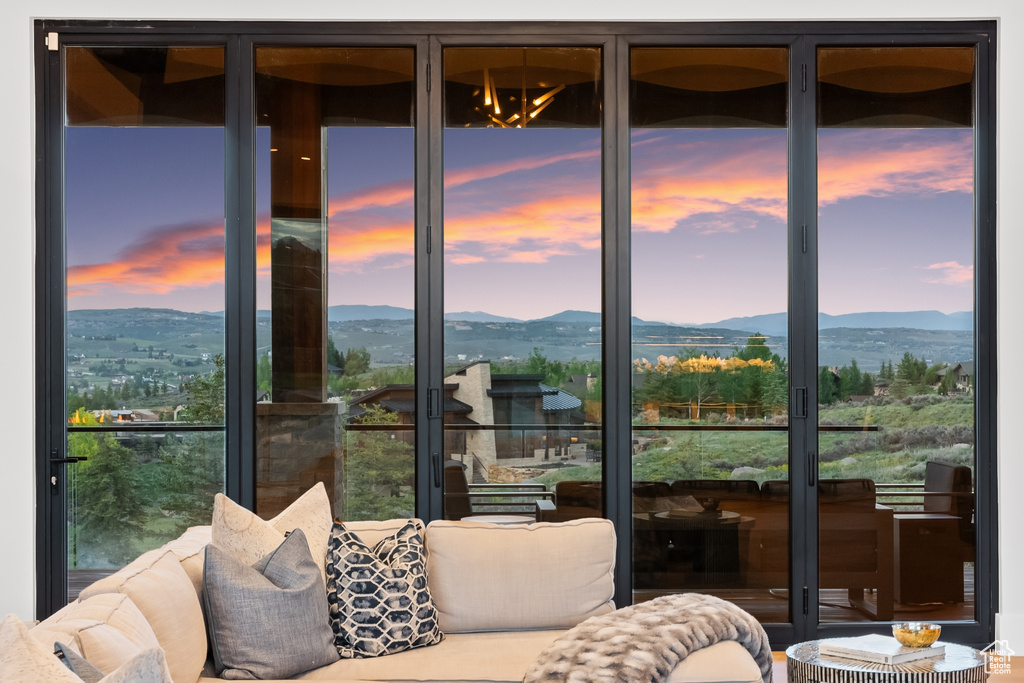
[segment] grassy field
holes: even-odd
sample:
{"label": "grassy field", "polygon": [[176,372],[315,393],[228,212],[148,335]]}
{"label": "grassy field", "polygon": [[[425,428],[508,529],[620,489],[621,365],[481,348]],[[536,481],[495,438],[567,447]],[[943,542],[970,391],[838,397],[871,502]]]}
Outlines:
{"label": "grassy field", "polygon": [[[869,427],[871,431],[839,432],[819,431],[819,473],[822,478],[869,478],[879,483],[922,482],[926,461],[936,459],[974,466],[973,398],[969,397],[916,396],[900,401],[853,405],[845,404],[819,409],[819,425]],[[634,438],[642,442],[642,451],[633,456],[633,479],[639,481],[671,481],[677,479],[751,479],[759,482],[788,478],[788,440],[786,432],[674,431],[644,430],[642,425],[634,425]],[[551,487],[561,480],[600,480],[601,464],[561,468],[538,477],[537,481]],[[698,424],[682,420],[664,420],[659,424],[685,426]]]}

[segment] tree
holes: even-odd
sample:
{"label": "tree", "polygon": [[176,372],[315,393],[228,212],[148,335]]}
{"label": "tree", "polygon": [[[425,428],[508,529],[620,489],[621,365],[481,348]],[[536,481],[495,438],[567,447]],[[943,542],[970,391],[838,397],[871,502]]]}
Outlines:
{"label": "tree", "polygon": [[861,378],[861,386],[859,392],[862,395],[869,396],[873,396],[875,383],[874,379],[869,371],[863,371]]}
{"label": "tree", "polygon": [[[353,430],[358,436],[350,441],[351,446],[345,454],[345,519],[388,519],[413,515],[415,506],[413,497],[414,469],[413,446],[401,438],[402,432],[392,433],[377,431],[367,431],[361,432]],[[398,416],[377,404],[371,404],[360,420],[360,424],[375,425],[397,424]]]}
{"label": "tree", "polygon": [[162,480],[162,489],[165,494],[160,506],[171,513],[175,519],[176,533],[180,533],[190,526],[209,524],[215,495],[223,490],[224,476],[224,437],[219,434],[193,433],[185,436],[181,442],[169,438],[161,450],[160,456],[164,464]]}
{"label": "tree", "polygon": [[764,384],[763,401],[766,410],[773,413],[781,407],[783,411],[788,404],[789,387],[788,364],[784,359],[777,358],[774,364],[774,369],[766,375]]}
{"label": "tree", "polygon": [[218,354],[212,359],[216,369],[208,375],[198,374],[190,381],[182,383],[182,390],[188,393],[188,397],[185,403],[184,409],[179,416],[183,421],[199,424],[222,424],[224,419],[225,379],[225,362],[222,354]]}
{"label": "tree", "polygon": [[257,365],[257,372],[256,376],[257,382],[257,390],[262,391],[270,392],[272,389],[272,368],[268,354],[264,354],[260,358]]}
{"label": "tree", "polygon": [[345,375],[350,376],[360,375],[369,371],[371,358],[369,353],[365,347],[361,347],[358,349],[348,348],[344,361]]}
{"label": "tree", "polygon": [[837,398],[835,390],[835,376],[829,367],[823,367],[819,373],[818,386],[818,402],[823,405],[827,405],[835,402]]}
{"label": "tree", "polygon": [[771,350],[766,343],[766,337],[757,331],[754,335],[748,337],[746,347],[741,351],[734,354],[744,360],[749,360],[756,358],[767,360],[773,356]]}
{"label": "tree", "polygon": [[326,352],[327,362],[329,365],[333,365],[339,368],[342,373],[345,367],[345,359],[336,347],[332,337],[329,333],[327,336],[327,348]]}
{"label": "tree", "polygon": [[947,371],[943,376],[939,384],[938,393],[942,395],[948,395],[956,391],[956,378],[953,372],[951,372],[947,367]]}
{"label": "tree", "polygon": [[89,460],[80,464],[75,483],[75,515],[78,521],[77,549],[80,554],[90,549],[97,557],[105,559],[111,566],[121,566],[137,556],[135,541],[142,534],[145,515],[138,473],[138,463],[134,453],[117,442],[113,435],[78,435],[96,439],[96,448]]}
{"label": "tree", "polygon": [[922,383],[927,367],[924,359],[917,359],[909,352],[905,352],[896,369],[896,378],[904,380],[911,384]]}

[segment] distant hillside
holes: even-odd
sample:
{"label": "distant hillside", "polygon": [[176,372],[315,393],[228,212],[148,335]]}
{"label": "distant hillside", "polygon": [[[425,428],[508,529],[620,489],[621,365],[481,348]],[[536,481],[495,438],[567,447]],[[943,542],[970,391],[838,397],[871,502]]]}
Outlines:
{"label": "distant hillside", "polygon": [[328,322],[343,322],[359,320],[402,320],[415,318],[414,311],[410,309],[384,305],[337,305],[328,307]]}
{"label": "distant hillside", "polygon": [[553,315],[533,320],[530,322],[558,322],[587,323],[597,325],[601,324],[601,314],[595,312],[572,310],[567,310]]}
{"label": "distant hillside", "polygon": [[[961,312],[946,314],[936,311],[913,311],[909,312],[870,312],[833,315],[820,313],[818,317],[819,329],[852,328],[875,329],[900,328],[926,330],[951,331],[971,331],[973,327],[973,314],[969,312]],[[758,331],[766,334],[783,335],[788,334],[788,316],[785,312],[754,316],[732,318],[696,326],[703,328],[716,328],[721,327],[746,330],[751,332]]]}
{"label": "distant hillside", "polygon": [[509,317],[495,315],[480,311],[474,311],[472,312],[451,312],[444,315],[445,320],[454,321],[479,322],[523,322],[522,320]]}

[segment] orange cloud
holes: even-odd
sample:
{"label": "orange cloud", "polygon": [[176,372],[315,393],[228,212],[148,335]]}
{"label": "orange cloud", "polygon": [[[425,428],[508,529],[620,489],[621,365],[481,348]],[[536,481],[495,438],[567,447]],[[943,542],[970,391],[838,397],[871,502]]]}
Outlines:
{"label": "orange cloud", "polygon": [[[601,249],[601,189],[594,166],[600,159],[600,148],[522,158],[447,171],[444,241],[453,265],[494,261],[542,263],[554,257]],[[784,138],[767,134],[730,142],[673,143],[674,135],[645,136],[634,143],[631,201],[633,230],[666,233],[685,225],[698,234],[741,231],[757,227],[759,215],[783,223],[787,220],[788,184]],[[824,205],[855,197],[973,191],[973,150],[969,134],[960,141],[938,140],[916,131],[823,132],[819,152],[819,204]],[[165,226],[149,231],[106,263],[72,266],[67,270],[69,297],[115,288],[128,292],[163,292],[224,281],[224,227],[213,223],[206,225]],[[414,186],[411,179],[353,191],[329,200],[329,263],[333,271],[359,271],[365,268],[397,267],[410,262],[414,249]],[[264,216],[257,223],[256,247],[259,278],[269,276],[271,235],[270,220]],[[935,275],[927,281],[953,284],[971,281],[973,269],[951,262],[928,267]],[[554,175],[535,171],[565,163],[564,172]],[[579,174],[580,161],[588,173]],[[503,176],[503,181],[482,184]]]}
{"label": "orange cloud", "polygon": [[183,287],[205,286],[224,280],[224,225],[216,225],[196,225],[164,226],[148,231],[142,238],[119,251],[116,259],[105,263],[69,266],[67,270],[68,297],[96,294],[98,290],[116,289],[128,293],[151,293],[164,294]]}
{"label": "orange cloud", "polygon": [[831,137],[825,137],[820,145],[818,198],[821,205],[859,196],[877,197],[902,193],[925,194],[952,192],[972,193],[973,189],[973,148],[970,136],[966,134],[959,144],[948,142],[937,144],[919,140],[906,140],[899,132],[886,135],[858,131],[844,136],[834,143]]}
{"label": "orange cloud", "polygon": [[936,277],[924,277],[923,281],[933,284],[943,284],[954,285],[969,284],[973,283],[973,265],[963,265],[955,261],[937,263],[926,266],[926,270],[941,271]]}

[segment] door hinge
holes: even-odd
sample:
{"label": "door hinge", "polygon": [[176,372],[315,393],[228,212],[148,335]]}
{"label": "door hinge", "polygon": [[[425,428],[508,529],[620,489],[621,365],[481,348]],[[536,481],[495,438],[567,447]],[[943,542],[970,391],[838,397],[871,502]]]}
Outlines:
{"label": "door hinge", "polygon": [[807,64],[802,64],[801,88],[801,92],[807,92]]}
{"label": "door hinge", "polygon": [[807,253],[807,225],[803,223],[802,228],[802,253]]}
{"label": "door hinge", "polygon": [[431,64],[428,62],[426,65],[426,91],[429,93],[431,90]]}
{"label": "door hinge", "polygon": [[430,254],[432,250],[432,227],[428,224],[426,228],[426,250],[427,254]]}
{"label": "door hinge", "polygon": [[803,588],[803,603],[802,610],[804,615],[809,615],[809,589],[806,585]]}
{"label": "door hinge", "polygon": [[59,51],[59,40],[57,32],[49,32],[45,38],[45,44],[49,51]]}

